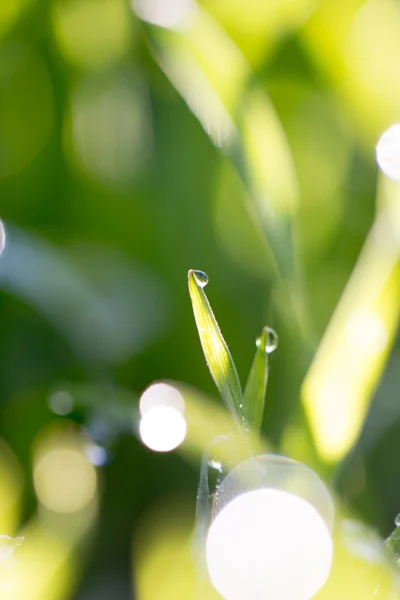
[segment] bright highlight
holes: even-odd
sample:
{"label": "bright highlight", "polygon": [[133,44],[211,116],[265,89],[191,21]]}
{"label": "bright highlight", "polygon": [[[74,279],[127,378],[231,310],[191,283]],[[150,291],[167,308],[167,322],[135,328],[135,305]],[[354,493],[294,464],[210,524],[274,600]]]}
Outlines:
{"label": "bright highlight", "polygon": [[140,413],[142,417],[139,428],[141,438],[144,444],[154,451],[163,452],[167,452],[173,450],[181,444],[185,438],[187,428],[186,421],[184,417],[185,405],[184,399],[178,390],[172,386],[164,383],[155,383],[148,387],[143,393],[140,400],[139,407]]}
{"label": "bright highlight", "polygon": [[184,417],[180,411],[170,406],[160,405],[152,408],[145,414],[140,423],[140,435],[143,443],[151,449],[158,452],[167,452],[172,450],[179,446],[185,438],[186,434],[186,422]]}
{"label": "bright highlight", "polygon": [[376,152],[377,163],[385,175],[394,180],[400,181],[400,124],[395,124],[385,131],[378,141]]}
{"label": "bright highlight", "polygon": [[0,254],[2,253],[5,248],[6,240],[6,234],[4,226],[2,221],[0,219]]}
{"label": "bright highlight", "polygon": [[[396,217],[392,215],[383,207],[369,234],[355,268],[325,333],[303,384],[302,397],[317,449],[323,459],[332,463],[343,459],[354,444],[362,428],[374,390],[381,374],[397,328],[399,317],[400,288],[398,254],[398,244],[395,238]],[[393,201],[391,196],[384,201]]]}
{"label": "bright highlight", "polygon": [[332,558],[332,540],[327,527],[319,513],[310,503],[299,497],[287,492],[270,488],[251,490],[238,496],[224,507],[217,515],[210,528],[207,539],[206,554],[207,565],[212,583],[225,600],[260,600],[264,598],[271,600],[309,600],[325,583],[329,574]]}
{"label": "bright highlight", "polygon": [[143,393],[140,399],[139,407],[142,417],[151,409],[157,406],[168,406],[174,408],[179,412],[183,413],[185,409],[185,403],[183,397],[177,389],[165,383],[155,383],[148,387]]}
{"label": "bright highlight", "polygon": [[190,21],[196,11],[196,3],[192,0],[133,0],[133,7],[137,15],[143,20],[161,27],[172,29],[179,28],[186,25],[187,22]]}
{"label": "bright highlight", "polygon": [[346,328],[350,343],[354,345],[357,351],[365,353],[369,355],[378,355],[384,350],[388,341],[388,334],[382,321],[377,313],[371,310],[365,309],[358,309],[350,316],[346,323]]}

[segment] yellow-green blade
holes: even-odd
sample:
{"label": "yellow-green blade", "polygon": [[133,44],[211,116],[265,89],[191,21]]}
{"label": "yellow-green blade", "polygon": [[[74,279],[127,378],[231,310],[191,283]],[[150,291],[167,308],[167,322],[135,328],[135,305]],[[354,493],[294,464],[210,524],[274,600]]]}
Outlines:
{"label": "yellow-green blade", "polygon": [[206,295],[203,289],[208,281],[207,275],[200,271],[190,270],[188,274],[189,291],[198,332],[206,361],[212,376],[226,406],[234,415],[238,414],[244,421],[244,412],[241,387],[237,371],[228,347],[222,335]]}
{"label": "yellow-green blade", "polygon": [[386,364],[400,322],[400,259],[398,239],[400,224],[398,209],[400,196],[397,182],[382,180],[378,189],[378,213],[355,267],[323,337],[302,386],[302,399],[318,453],[327,463],[334,464],[342,460],[355,444],[365,422],[373,395]]}
{"label": "yellow-green blade", "polygon": [[264,327],[262,332],[256,343],[257,349],[245,388],[244,395],[244,404],[246,420],[249,426],[255,433],[259,433],[262,423],[268,378],[269,364],[269,355],[276,347],[278,343],[277,335],[273,330],[268,327]]}

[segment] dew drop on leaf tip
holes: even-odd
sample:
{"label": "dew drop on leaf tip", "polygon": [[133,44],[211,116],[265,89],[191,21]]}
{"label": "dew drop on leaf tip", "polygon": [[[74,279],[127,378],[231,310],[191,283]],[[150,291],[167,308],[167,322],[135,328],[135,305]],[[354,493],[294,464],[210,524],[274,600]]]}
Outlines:
{"label": "dew drop on leaf tip", "polygon": [[196,282],[199,286],[203,288],[204,287],[208,284],[208,277],[206,273],[200,270],[194,270],[190,271],[192,272]]}
{"label": "dew drop on leaf tip", "polygon": [[395,525],[398,527],[400,527],[400,512],[395,518]]}
{"label": "dew drop on leaf tip", "polygon": [[[264,333],[266,334],[265,351],[268,354],[272,353],[279,345],[279,337],[275,330],[269,327],[264,327]],[[259,348],[263,341],[263,335],[256,339],[256,346]]]}

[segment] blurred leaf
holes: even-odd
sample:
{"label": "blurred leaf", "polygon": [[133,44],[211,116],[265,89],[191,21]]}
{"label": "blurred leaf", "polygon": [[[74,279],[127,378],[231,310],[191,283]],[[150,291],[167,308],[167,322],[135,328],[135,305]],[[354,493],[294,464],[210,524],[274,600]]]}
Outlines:
{"label": "blurred leaf", "polygon": [[270,58],[271,54],[282,37],[300,26],[308,18],[319,0],[270,0],[266,2],[258,0],[248,0],[244,2],[240,0],[203,0],[204,6],[224,28],[238,45],[246,57],[256,69],[266,60]]}
{"label": "blurred leaf", "polygon": [[398,120],[398,105],[397,100],[400,88],[400,77],[397,58],[400,50],[400,12],[398,3],[391,0],[337,0],[333,3],[329,0],[322,0],[302,31],[302,36],[309,49],[312,58],[320,69],[323,77],[331,79],[337,94],[341,95],[351,114],[352,123],[358,128],[359,137],[365,142],[368,151],[383,128]]}
{"label": "blurred leaf", "polygon": [[214,218],[216,230],[222,244],[231,257],[245,269],[262,279],[271,279],[274,273],[275,261],[269,245],[264,234],[260,221],[249,197],[249,193],[234,166],[225,159],[221,164],[221,169],[218,176],[214,201]]}
{"label": "blurred leaf", "polygon": [[[97,248],[81,247],[75,262],[68,255],[39,237],[10,226],[7,230],[7,245],[0,263],[0,288],[22,298],[46,317],[65,337],[81,358],[104,362],[116,362],[132,354],[139,344],[143,346],[151,327],[155,336],[159,335],[160,328],[159,311],[163,312],[165,307],[161,301],[162,293],[158,285],[146,271],[132,269],[132,265],[121,256]],[[91,277],[98,280],[92,284]],[[76,266],[80,261],[82,268]],[[140,318],[134,319],[139,312]]]}
{"label": "blurred leaf", "polygon": [[211,585],[206,574],[199,571],[194,559],[193,544],[192,532],[191,505],[180,498],[178,502],[175,497],[172,504],[167,498],[163,498],[162,503],[152,509],[144,521],[139,532],[134,541],[134,548],[135,558],[134,567],[136,588],[134,596],[142,600],[219,600],[220,596]]}
{"label": "blurred leaf", "polygon": [[243,101],[241,127],[243,150],[246,156],[246,167],[248,172],[250,187],[252,189],[258,212],[262,219],[270,223],[276,215],[283,218],[295,214],[298,204],[298,182],[290,147],[285,132],[273,106],[265,92],[260,89],[248,90]]}
{"label": "blurred leaf", "polygon": [[[274,108],[264,89],[247,90],[252,71],[239,49],[222,28],[200,7],[187,26],[183,27],[177,32],[159,28],[147,28],[152,50],[158,63],[217,145],[227,147],[241,175],[249,186],[258,214],[271,223],[275,217],[292,215],[297,205],[298,185],[292,157],[285,133]],[[237,124],[240,128],[241,139],[236,134]],[[277,226],[277,218],[272,225]],[[273,238],[273,226],[270,232]]]}
{"label": "blurred leaf", "polygon": [[348,598],[354,600],[367,600],[374,597],[384,600],[399,600],[399,586],[396,574],[385,550],[383,541],[374,530],[356,520],[338,515],[334,535],[335,550],[332,567],[327,583],[315,596],[315,600],[335,600],[339,598]]}
{"label": "blurred leaf", "polygon": [[18,19],[21,13],[24,9],[26,4],[29,3],[25,0],[15,0],[12,2],[2,2],[0,6],[0,39],[4,37],[8,32],[8,31],[14,24]]}
{"label": "blurred leaf", "polygon": [[243,417],[243,403],[241,387],[235,365],[227,345],[222,335],[203,288],[208,282],[207,276],[199,271],[190,270],[188,274],[189,291],[197,327],[206,361],[216,385],[226,406],[231,413]]}
{"label": "blurred leaf", "polygon": [[36,51],[33,45],[12,42],[0,48],[0,119],[1,143],[0,179],[4,179],[21,171],[34,160],[47,143],[53,128],[54,106],[54,90],[47,65],[42,55]]}
{"label": "blurred leaf", "polygon": [[[168,32],[151,31],[152,50],[161,68],[184,99],[192,112],[194,113],[206,132],[217,146],[224,146],[232,140],[235,132],[231,114],[224,104],[223,97],[213,85],[207,76],[198,58],[186,44],[186,39]],[[204,43],[201,48],[205,48]]]}
{"label": "blurred leaf", "polygon": [[265,326],[262,332],[256,343],[257,347],[256,353],[246,385],[244,393],[244,403],[246,414],[246,419],[249,426],[257,433],[259,432],[261,427],[264,409],[265,397],[268,379],[269,361],[267,346],[269,342],[270,334],[270,329]]}
{"label": "blurred leaf", "polygon": [[5,534],[14,534],[17,529],[17,525],[19,518],[22,489],[22,474],[20,466],[15,456],[2,439],[0,439],[0,535]]}
{"label": "blurred leaf", "polygon": [[250,210],[259,222],[266,240],[270,246],[279,272],[288,282],[288,304],[301,307],[301,314],[294,312],[297,329],[302,337],[307,338],[306,302],[302,300],[303,288],[299,281],[293,232],[293,222],[298,204],[298,184],[292,156],[285,132],[265,91],[259,88],[247,89],[252,72],[240,51],[223,29],[199,8],[186,25],[173,31],[160,27],[146,27],[151,48],[157,62],[192,110],[215,143],[225,148],[248,190]]}
{"label": "blurred leaf", "polygon": [[[153,28],[148,30],[159,48],[159,56],[163,57],[164,53],[175,60],[179,56],[186,60],[191,59],[198,67],[231,118],[234,116],[238,102],[251,72],[244,57],[236,45],[215,20],[200,7],[198,6],[189,23],[175,31],[158,28]],[[203,43],[206,38],[207,44]]]}
{"label": "blurred leaf", "polygon": [[283,76],[278,69],[275,76],[269,75],[266,83],[269,93],[283,123],[293,157],[299,184],[299,204],[296,225],[298,229],[301,252],[305,262],[321,261],[326,271],[324,251],[331,246],[343,217],[346,198],[346,179],[348,175],[351,146],[350,125],[347,120],[327,92],[316,90],[314,83],[294,80],[290,74]]}
{"label": "blurred leaf", "polygon": [[391,214],[383,210],[370,232],[355,268],[326,331],[304,382],[302,391],[303,401],[319,453],[326,461],[334,463],[342,459],[354,444],[364,423],[370,400],[381,375],[396,331],[400,313],[400,269],[398,244]]}
{"label": "blurred leaf", "polygon": [[50,520],[48,512],[42,517],[33,518],[26,526],[23,531],[25,539],[16,555],[17,562],[14,569],[10,569],[1,582],[7,591],[7,595],[3,596],[3,589],[1,597],[10,600],[62,600],[71,597],[74,592],[79,572],[83,563],[79,553],[87,549],[87,542],[86,538],[93,526],[93,515],[88,513],[83,514],[78,522],[74,521],[73,517],[57,517]]}

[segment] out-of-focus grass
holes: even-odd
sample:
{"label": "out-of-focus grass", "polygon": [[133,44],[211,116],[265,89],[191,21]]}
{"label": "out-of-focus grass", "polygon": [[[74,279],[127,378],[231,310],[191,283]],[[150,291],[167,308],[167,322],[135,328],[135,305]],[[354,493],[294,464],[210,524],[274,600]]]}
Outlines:
{"label": "out-of-focus grass", "polygon": [[[133,569],[128,558],[132,538],[145,527],[144,515],[174,489],[174,506],[184,497],[194,498],[202,451],[232,426],[228,414],[210,398],[215,394],[196,339],[185,282],[186,271],[197,264],[206,270],[213,282],[213,307],[241,374],[250,372],[255,340],[265,323],[274,324],[282,342],[272,361],[261,440],[250,442],[260,453],[273,447],[322,469],[334,465],[338,503],[388,534],[400,499],[393,477],[398,449],[379,428],[379,468],[373,460],[374,446],[362,444],[371,399],[378,422],[382,404],[390,408],[390,422],[399,421],[397,328],[399,299],[397,186],[379,182],[376,207],[374,146],[382,129],[398,119],[400,10],[394,1],[329,0],[169,2],[163,10],[153,1],[61,0],[50,3],[22,0],[0,4],[0,195],[7,234],[6,252],[0,257],[0,491],[0,535],[25,535],[25,542],[15,550],[16,569],[0,570],[0,582],[23,581],[23,600],[109,598],[111,587],[122,598],[131,596],[131,572],[138,598],[157,598],[165,580],[164,597],[176,597],[181,571],[196,578],[187,540],[178,552],[177,539],[189,540],[192,523],[180,522],[175,534],[160,528],[161,543],[148,544],[145,557],[135,544]],[[97,468],[94,509],[62,517],[44,507],[35,483],[34,446],[54,420],[75,424],[86,466],[85,485],[95,470],[84,451],[88,443],[105,451],[106,465]],[[136,435],[137,398],[150,381],[172,379],[185,398],[188,433],[176,456],[154,456],[142,447]],[[320,597],[367,597],[372,586],[389,599],[390,569],[368,570],[368,551],[352,561],[339,526],[334,576]],[[266,383],[267,365],[251,375],[245,397]],[[259,429],[261,401],[246,416]],[[69,408],[52,401],[55,391],[67,394]],[[160,555],[176,558],[170,575]],[[213,592],[195,589],[192,579],[188,588],[203,599]],[[60,464],[60,477],[68,475],[68,464]],[[368,481],[356,469],[366,464]],[[385,373],[387,358],[395,366]],[[226,444],[227,459],[235,450]],[[300,397],[306,410],[299,415]]]}

